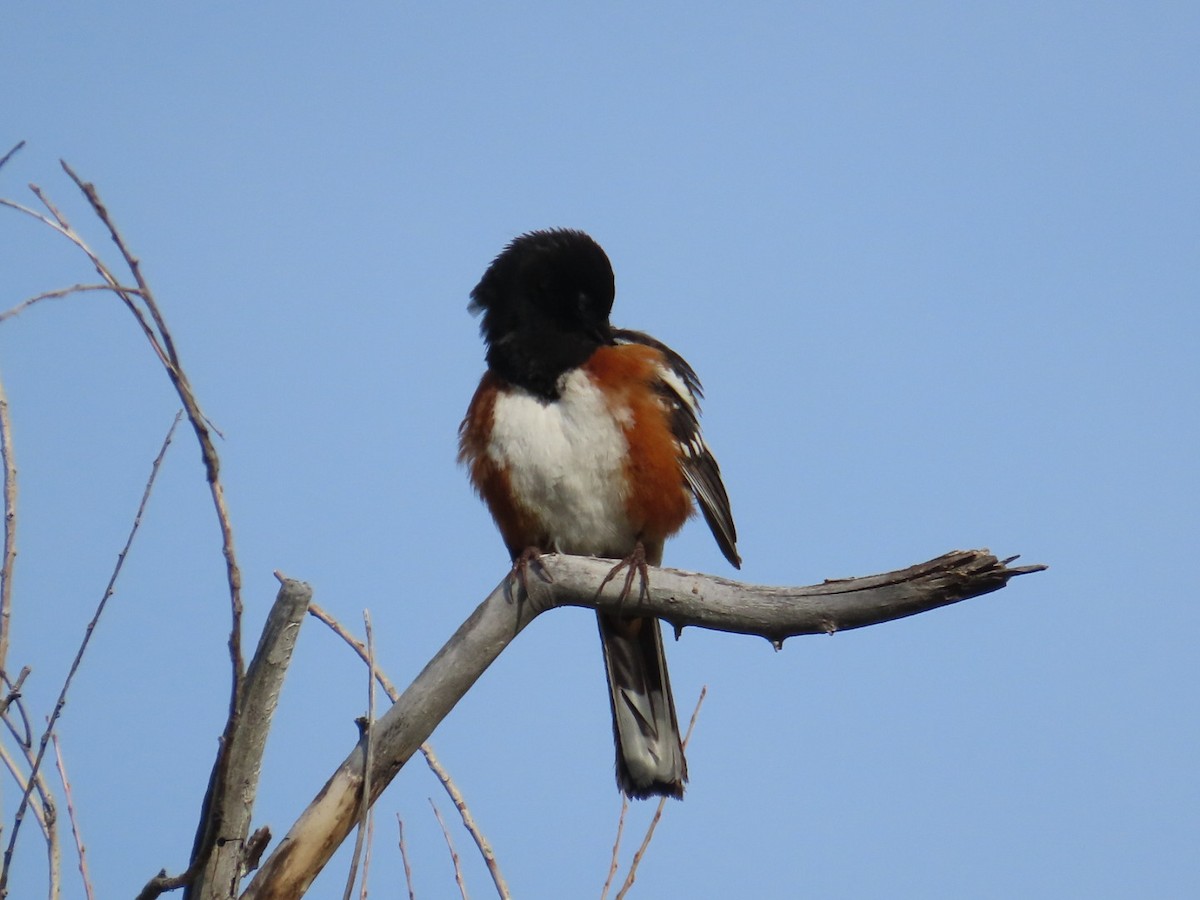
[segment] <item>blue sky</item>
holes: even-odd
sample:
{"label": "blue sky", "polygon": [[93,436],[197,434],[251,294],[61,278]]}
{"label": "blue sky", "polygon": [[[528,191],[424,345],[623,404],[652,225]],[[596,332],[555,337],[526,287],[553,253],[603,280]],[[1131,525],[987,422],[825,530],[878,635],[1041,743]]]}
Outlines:
{"label": "blue sky", "polygon": [[[549,225],[585,228],[607,249],[617,273],[616,323],[652,332],[687,356],[707,386],[705,429],[730,487],[747,581],[798,584],[901,567],[955,548],[984,546],[1053,567],[997,594],[912,619],[771,649],[766,641],[690,630],[668,650],[680,710],[710,689],[691,748],[689,796],[669,809],[634,889],[634,897],[1186,897],[1200,892],[1196,590],[1200,255],[1200,11],[1190,3],[838,4],[204,4],[6,4],[0,15],[0,153],[23,138],[29,146],[0,173],[0,194],[26,199],[25,183],[40,183],[104,254],[110,245],[56,165],[61,156],[97,185],[154,285],[204,408],[227,436],[220,448],[245,585],[249,644],[275,592],[274,568],[313,583],[318,602],[351,624],[370,608],[382,666],[405,684],[503,575],[508,556],[454,461],[456,427],[483,366],[467,294],[491,258],[516,233]],[[160,868],[182,869],[225,710],[228,614],[217,533],[194,442],[185,433],[169,455],[138,540],[59,728],[98,895],[129,896]],[[112,566],[177,401],[129,315],[110,297],[50,301],[0,326],[0,369],[11,403],[21,480],[18,567],[9,666],[33,665],[24,696],[38,722],[51,704]],[[565,610],[534,623],[432,736],[521,898],[599,896],[619,810],[598,642],[588,613]],[[272,737],[257,818],[281,835],[352,745],[366,698],[361,667],[318,622],[306,623]],[[419,898],[453,894],[448,855],[426,798],[453,812],[424,766],[414,761],[380,802],[371,884],[380,897],[401,892],[394,815],[404,816]],[[0,215],[0,305],[95,276],[66,243],[14,214]],[[732,575],[703,524],[693,523],[667,548],[667,564]],[[13,896],[40,896],[44,859],[26,822]],[[487,874],[455,831],[474,895],[488,896]],[[312,895],[341,896],[345,853]],[[6,822],[16,802],[8,780],[0,788]],[[628,843],[650,814],[637,806]]]}

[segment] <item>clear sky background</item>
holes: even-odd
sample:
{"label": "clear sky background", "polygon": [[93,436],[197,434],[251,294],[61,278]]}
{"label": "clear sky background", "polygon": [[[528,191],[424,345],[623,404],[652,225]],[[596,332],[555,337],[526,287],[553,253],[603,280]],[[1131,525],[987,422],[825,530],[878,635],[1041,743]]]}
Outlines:
{"label": "clear sky background", "polygon": [[[56,164],[63,157],[98,186],[155,288],[203,406],[227,437],[220,448],[245,585],[249,645],[284,572],[314,584],[317,600],[354,627],[370,608],[382,667],[404,685],[507,571],[507,553],[455,462],[456,428],[484,364],[466,294],[513,235],[549,225],[585,228],[607,249],[617,271],[616,323],[649,331],[685,354],[706,383],[705,427],[733,499],[747,581],[794,585],[903,567],[955,548],[985,547],[1053,567],[985,598],[862,631],[792,640],[778,654],[763,640],[690,630],[668,650],[681,715],[709,688],[691,750],[688,798],[669,807],[634,890],[634,897],[1191,897],[1200,895],[1197,539],[1200,264],[1200,7],[1193,3],[312,4],[7,3],[0,7],[0,153],[24,138],[29,146],[0,172],[0,194],[32,201],[24,184],[38,182],[106,255],[116,254]],[[63,715],[60,732],[98,896],[131,896],[157,870],[182,870],[226,708],[228,604],[216,525],[193,438],[185,431],[170,452],[140,535]],[[18,566],[9,667],[33,666],[24,697],[38,722],[47,715],[123,540],[177,400],[132,319],[111,296],[45,302],[0,326],[0,369],[10,398],[21,481]],[[568,609],[539,619],[503,656],[432,737],[522,898],[598,897],[619,811],[598,641],[589,612]],[[319,622],[307,622],[281,704],[255,820],[282,834],[353,745],[366,687],[360,664]],[[404,816],[420,900],[455,895],[448,855],[426,797],[455,819],[439,785],[416,759],[378,804],[373,895],[403,895],[394,816]],[[24,218],[0,214],[0,306],[95,276],[67,243]],[[667,546],[668,565],[733,575],[701,522]],[[45,858],[27,821],[12,896],[41,896]],[[492,890],[465,833],[453,832],[474,897]],[[340,896],[348,860],[343,851],[312,896]],[[626,832],[632,850],[650,811],[639,805]],[[6,775],[1,797],[7,824],[16,794]]]}

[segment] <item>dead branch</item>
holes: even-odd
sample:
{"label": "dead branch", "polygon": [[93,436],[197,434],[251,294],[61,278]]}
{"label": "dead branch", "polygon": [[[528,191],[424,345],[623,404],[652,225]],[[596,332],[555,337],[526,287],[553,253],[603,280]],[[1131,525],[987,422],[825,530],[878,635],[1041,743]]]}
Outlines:
{"label": "dead branch", "polygon": [[70,823],[78,857],[78,866],[86,896],[90,900],[94,900],[94,892],[88,869],[86,851],[74,805],[71,783],[66,770],[57,733],[54,733],[52,739],[58,771],[63,788]]}
{"label": "dead branch", "polygon": [[9,872],[24,813],[57,722],[64,708],[71,685],[89,645],[91,638],[111,596],[138,531],[159,471],[181,417],[177,414],[155,458],[125,544],[119,553],[113,571],[73,660],[45,729],[41,736],[36,755],[32,760],[29,780],[17,809],[3,859],[3,870],[0,874],[0,896],[6,891]]}
{"label": "dead branch", "polygon": [[511,900],[511,894],[493,849],[474,819],[461,792],[447,771],[441,764],[429,745],[425,743],[420,748],[428,766],[445,789],[459,813],[465,828],[473,839],[493,880],[499,900]]}
{"label": "dead branch", "polygon": [[629,798],[622,793],[621,798],[621,807],[611,856],[611,860],[607,875],[601,891],[600,900],[606,900],[607,896],[619,867],[619,855],[625,820],[629,807]]}
{"label": "dead branch", "polygon": [[3,506],[4,526],[2,560],[0,564],[0,673],[6,673],[7,653],[10,641],[12,582],[16,559],[17,493],[17,472],[12,444],[11,421],[7,396],[0,379],[0,462],[3,466]]}
{"label": "dead branch", "polygon": [[403,821],[398,813],[396,815],[398,826],[398,846],[402,861],[408,895],[410,900],[415,900],[415,895],[412,882],[412,872],[410,862],[404,837],[404,830]]}
{"label": "dead branch", "polygon": [[[66,162],[61,167],[83,194],[92,211],[108,231],[137,287],[127,287],[72,226],[61,211],[37,185],[28,186],[48,215],[0,196],[0,206],[25,214],[72,242],[90,261],[102,279],[103,285],[81,285],[40,294],[10,311],[13,315],[38,300],[104,288],[113,291],[134,317],[179,396],[199,444],[218,521],[226,567],[232,621],[228,642],[232,673],[228,716],[219,747],[212,786],[221,788],[234,783],[226,770],[227,749],[235,743],[243,701],[244,664],[241,645],[241,574],[236,558],[230,517],[220,476],[220,462],[211,434],[218,433],[202,411],[179,358],[172,335],[135,256],[121,234],[94,186],[80,178]],[[212,844],[195,847],[187,872],[173,878],[163,873],[143,889],[144,896],[153,896],[189,883],[210,856]],[[197,832],[214,840],[224,830],[219,818],[202,822]],[[226,806],[225,802],[207,803],[204,810],[217,816]],[[0,875],[0,897],[4,894],[8,858]],[[19,144],[0,161],[0,167],[20,148]]]}
{"label": "dead branch", "polygon": [[[343,900],[351,900],[366,836],[371,807],[369,800],[369,778],[374,748],[370,738],[370,729],[375,720],[375,686],[377,669],[372,625],[369,612],[364,610],[364,625],[366,638],[368,703],[368,713],[364,724],[365,762],[365,780],[360,803],[360,816],[348,879],[343,896]],[[367,868],[364,864],[362,887],[366,890]],[[368,845],[368,860],[370,849]]]}
{"label": "dead branch", "polygon": [[[89,256],[101,277],[123,301],[138,321],[177,392],[200,445],[220,530],[230,592],[232,620],[229,644],[233,674],[231,690],[231,710],[237,707],[243,674],[241,647],[241,573],[236,559],[231,522],[219,474],[220,462],[211,434],[210,422],[202,411],[177,353],[173,338],[154,296],[141,270],[140,260],[131,252],[93,184],[85,181],[64,161],[59,160],[62,168],[83,194],[94,212],[107,229],[137,285],[137,293],[124,291],[108,266],[94,253],[35,186],[34,192],[54,216],[60,230]],[[153,323],[152,327],[134,297],[140,298]],[[234,724],[232,714],[226,736],[230,737]]]}
{"label": "dead branch", "polygon": [[61,299],[79,293],[102,291],[119,293],[139,294],[138,289],[119,285],[115,287],[108,284],[84,284],[80,283],[64,288],[46,291],[28,298],[0,314],[0,322],[18,315],[31,306],[43,301],[53,299]]}
{"label": "dead branch", "polygon": [[432,798],[428,798],[437,821],[440,826],[450,854],[456,882],[463,900],[468,900],[468,896],[458,854],[455,848],[450,834],[443,818]]}
{"label": "dead branch", "polygon": [[[830,581],[808,587],[762,587],[674,569],[653,569],[648,590],[638,601],[637,613],[654,615],[673,624],[677,631],[688,625],[765,637],[778,648],[789,635],[827,634],[905,617],[997,590],[1017,575],[1040,571],[1044,566],[1011,567],[985,550],[955,551],[904,570],[861,578]],[[449,640],[371,731],[376,750],[370,778],[370,798],[373,803],[412,754],[500,653],[538,614],[557,606],[581,606],[617,613],[631,611],[617,583],[596,590],[613,566],[611,561],[548,554],[543,559],[553,583],[531,578],[528,594],[507,576]],[[355,824],[364,776],[364,744],[361,740],[261,867],[243,895],[244,900],[259,900],[300,897]]]}
{"label": "dead branch", "polygon": [[[285,677],[312,594],[310,585],[275,574],[281,585],[244,680],[239,716],[239,727],[234,731],[222,765],[219,760],[215,766],[196,838],[196,851],[212,847],[209,857],[193,856],[204,861],[185,891],[184,897],[199,900],[222,900],[235,896],[248,863],[246,845],[267,737]],[[213,835],[206,830],[220,827],[220,834]]]}
{"label": "dead branch", "polygon": [[[430,744],[424,742],[419,749],[430,769],[446,791],[459,813],[464,826],[474,841],[489,871],[501,900],[510,900],[511,895],[492,847],[473,817],[462,793],[438,758]],[[334,617],[315,602],[310,604],[309,613],[325,624],[336,634],[343,639],[374,672],[374,677],[394,704],[401,694],[384,671],[372,663],[368,647],[358,640]]]}
{"label": "dead branch", "polygon": [[26,142],[22,139],[0,158],[0,169],[18,152],[25,146]]}

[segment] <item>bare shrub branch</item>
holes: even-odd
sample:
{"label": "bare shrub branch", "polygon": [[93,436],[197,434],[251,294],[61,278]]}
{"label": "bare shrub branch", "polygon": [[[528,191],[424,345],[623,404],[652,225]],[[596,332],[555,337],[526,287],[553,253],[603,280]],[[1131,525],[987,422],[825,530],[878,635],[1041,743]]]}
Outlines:
{"label": "bare shrub branch", "polygon": [[[365,769],[363,789],[361,793],[358,829],[347,883],[342,900],[351,900],[354,886],[366,835],[371,806],[369,802],[369,781],[374,748],[371,739],[371,728],[375,720],[375,685],[377,672],[372,623],[368,612],[364,610],[364,626],[366,638],[366,650],[368,701],[368,714],[362,726],[364,743]],[[363,889],[366,890],[366,869],[364,865],[363,880]]]}
{"label": "bare shrub branch", "polygon": [[108,284],[84,284],[80,283],[66,288],[46,291],[28,298],[10,309],[0,313],[0,323],[19,314],[29,307],[45,300],[60,299],[79,293],[106,291],[117,293],[139,294],[138,289],[119,285],[115,287]]}
{"label": "bare shrub branch", "polygon": [[[459,813],[465,827],[475,843],[489,871],[501,900],[510,900],[511,895],[492,847],[475,820],[462,793],[429,744],[424,742],[419,749],[430,769],[446,791]],[[368,647],[358,640],[334,617],[314,602],[310,607],[310,613],[325,624],[351,647],[363,661],[370,665]],[[401,694],[384,671],[376,665],[373,669],[375,678],[394,704]]]}
{"label": "bare shrub branch", "polygon": [[415,895],[412,882],[412,872],[404,835],[404,828],[403,821],[398,812],[396,816],[398,825],[398,846],[401,857],[409,900],[415,900]]}
{"label": "bare shrub branch", "polygon": [[171,425],[154,461],[125,544],[119,553],[112,573],[71,665],[45,730],[41,736],[36,756],[32,762],[29,780],[17,810],[4,854],[3,870],[0,874],[0,894],[6,890],[12,858],[24,813],[38,773],[56,724],[65,706],[70,687],[90,643],[91,638],[111,596],[138,531],[163,460],[170,445],[181,417],[178,413]]}
{"label": "bare shrub branch", "polygon": [[[220,476],[219,458],[211,434],[218,433],[202,411],[179,358],[172,335],[142,271],[140,262],[126,243],[93,185],[81,179],[67,163],[61,162],[63,170],[83,194],[92,211],[108,231],[137,287],[129,289],[73,228],[63,213],[38,186],[30,184],[30,189],[47,211],[48,215],[6,198],[0,198],[0,205],[30,217],[70,241],[89,259],[107,289],[111,290],[132,314],[179,396],[199,443],[219,526],[230,596],[231,624],[228,644],[232,672],[228,715],[210,785],[223,789],[227,785],[225,755],[234,740],[239,723],[244,672],[241,644],[241,575],[235,554],[231,521]],[[182,876],[170,877],[164,873],[147,885],[142,894],[152,896],[188,883],[212,852],[212,843],[196,847],[187,871]],[[77,286],[39,295],[30,301],[69,294],[100,286]],[[203,822],[198,831],[214,841],[220,829],[220,821]],[[0,877],[0,893],[2,897],[8,870],[7,863]],[[225,804],[206,804],[206,811],[219,811]],[[20,145],[0,160],[1,166]],[[29,300],[10,314],[29,306]]]}
{"label": "bare shrub branch", "polygon": [[2,157],[0,157],[0,169],[18,152],[25,146],[26,142],[22,140],[15,145]]}
{"label": "bare shrub branch", "polygon": [[12,442],[11,420],[8,401],[2,380],[0,380],[0,462],[3,466],[3,510],[4,522],[2,560],[0,564],[0,673],[5,673],[10,637],[12,594],[16,555],[17,504],[17,472]]}
{"label": "bare shrub branch", "polygon": [[600,900],[605,900],[611,887],[614,878],[619,868],[619,854],[626,816],[629,808],[629,798],[622,793],[621,798],[621,807],[611,857],[611,861],[605,881],[603,885]]}
{"label": "bare shrub branch", "polygon": [[[205,900],[215,900],[236,896],[241,879],[249,865],[247,842],[266,743],[283,684],[312,594],[311,586],[275,573],[281,584],[243,683],[239,724],[224,752],[224,765],[215,765],[196,837],[196,851],[211,847],[211,854],[195,852],[192,859],[205,860],[187,887],[185,896]],[[219,826],[219,835],[208,831]]]}
{"label": "bare shrub branch", "polygon": [[449,831],[441,814],[433,800],[428,798],[437,821],[440,826],[450,854],[456,882],[463,900],[468,900],[468,894],[460,864],[460,859],[456,851]]}
{"label": "bare shrub branch", "polygon": [[88,869],[85,845],[82,836],[74,805],[71,784],[67,774],[58,736],[55,732],[52,738],[57,768],[63,788],[69,818],[78,858],[78,866],[84,889],[88,900],[94,900],[94,893]]}
{"label": "bare shrub branch", "polygon": [[[688,625],[765,637],[779,648],[788,635],[830,633],[904,617],[998,590],[1016,575],[1039,571],[1045,566],[1011,567],[985,550],[955,551],[907,569],[863,578],[838,580],[807,587],[761,587],[673,569],[653,569],[648,590],[639,600],[637,613],[667,620],[678,630]],[[615,583],[596,590],[612,567],[612,561],[547,554],[542,560],[554,582],[531,581],[529,594],[507,576],[441,649],[372,730],[377,749],[371,775],[372,802],[489,665],[531,620],[550,608],[567,605],[630,613],[629,605]],[[249,884],[243,898],[293,898],[301,895],[352,829],[364,776],[363,744],[360,740]]]}

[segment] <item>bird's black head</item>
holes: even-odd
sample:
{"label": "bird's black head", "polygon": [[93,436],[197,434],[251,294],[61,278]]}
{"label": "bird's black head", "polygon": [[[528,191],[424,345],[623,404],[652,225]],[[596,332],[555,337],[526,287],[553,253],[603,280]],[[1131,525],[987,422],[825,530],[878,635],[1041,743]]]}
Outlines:
{"label": "bird's black head", "polygon": [[529,232],[513,240],[493,262],[471,294],[470,311],[482,313],[481,332],[487,345],[487,366],[507,381],[550,399],[557,397],[557,383],[562,373],[585,362],[598,347],[614,342],[608,318],[616,292],[612,267],[603,249],[588,235],[578,230],[558,229]]}

